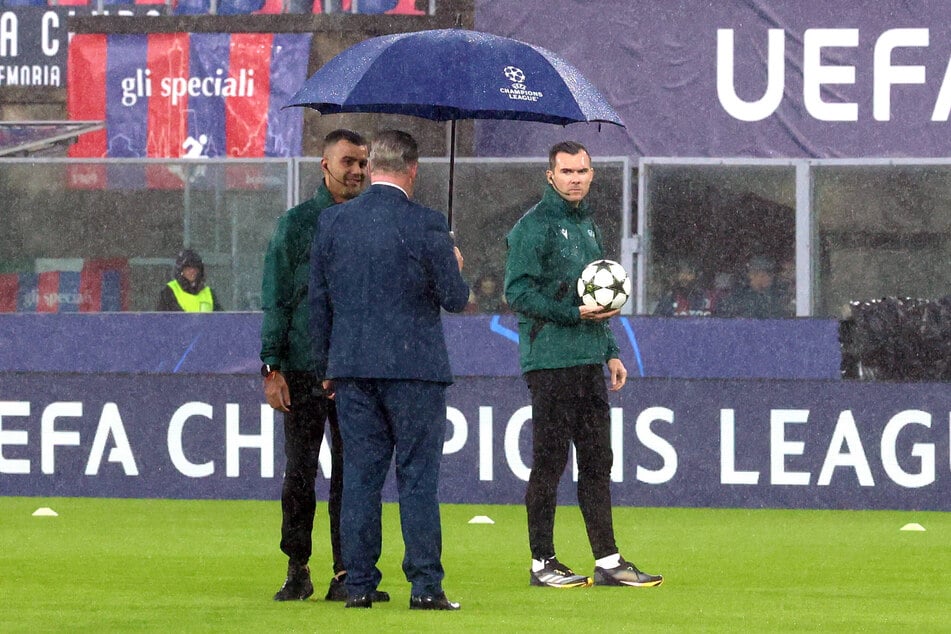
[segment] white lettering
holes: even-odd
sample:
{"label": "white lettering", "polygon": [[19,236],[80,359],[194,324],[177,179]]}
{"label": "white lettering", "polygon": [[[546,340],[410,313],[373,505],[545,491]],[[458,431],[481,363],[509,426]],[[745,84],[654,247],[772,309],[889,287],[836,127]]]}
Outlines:
{"label": "white lettering", "polygon": [[484,406],[479,406],[479,477],[480,481],[491,481],[494,479],[493,456],[493,441],[494,435],[493,424],[494,420],[492,407]]}
{"label": "white lettering", "polygon": [[734,61],[734,29],[717,29],[717,93],[720,103],[726,112],[735,118],[744,121],[751,122],[763,120],[775,112],[782,100],[785,84],[785,34],[783,29],[768,29],[768,43],[766,89],[762,97],[756,101],[748,102],[741,99],[736,93]]}
{"label": "white lettering", "polygon": [[523,462],[519,446],[519,440],[521,432],[526,422],[532,418],[532,406],[523,406],[514,413],[509,420],[504,433],[504,452],[508,466],[516,477],[523,481],[528,481],[530,474],[530,468]]}
{"label": "white lettering", "polygon": [[855,66],[823,65],[821,57],[823,47],[857,47],[859,42],[859,29],[809,29],[804,32],[803,95],[805,108],[816,119],[824,121],[858,121],[858,105],[854,103],[827,103],[821,99],[822,85],[831,84],[855,84]]}
{"label": "white lettering", "polygon": [[17,459],[4,457],[2,448],[6,445],[27,445],[29,440],[28,432],[24,430],[3,430],[3,417],[26,417],[30,415],[30,403],[26,401],[0,401],[0,474],[30,474],[30,459]]}
{"label": "white lettering", "polygon": [[794,410],[780,409],[771,411],[770,421],[771,433],[771,449],[770,453],[771,475],[771,484],[798,485],[809,485],[811,474],[807,472],[786,471],[785,457],[791,455],[803,455],[805,443],[800,441],[786,441],[785,436],[785,425],[790,424],[802,424],[807,422],[809,410]]}
{"label": "white lettering", "polygon": [[0,65],[0,86],[44,86],[57,87],[61,85],[60,67],[53,65],[34,65],[8,66]]}
{"label": "white lettering", "polygon": [[[332,458],[329,443],[333,441],[328,440],[328,435],[325,435],[322,439],[318,452],[318,468],[325,479],[330,479],[332,474]],[[268,406],[261,408],[262,418],[269,417],[271,421],[270,424],[272,429],[275,411]]]}
{"label": "white lettering", "polygon": [[0,57],[18,57],[18,18],[15,12],[9,11],[4,11],[0,16]]}
{"label": "white lettering", "polygon": [[611,408],[611,442],[613,459],[611,473],[611,480],[618,483],[623,482],[623,472],[624,442],[623,427],[624,413],[622,408]]}
{"label": "white lettering", "polygon": [[78,446],[80,442],[80,433],[76,431],[57,431],[55,427],[56,419],[62,417],[82,417],[83,404],[79,402],[59,402],[48,405],[44,410],[41,417],[41,472],[48,475],[55,473],[55,446]]}
{"label": "white lettering", "polygon": [[951,113],[951,59],[949,59],[939,93],[937,97],[931,118],[931,121],[942,122],[947,122]]}
{"label": "white lettering", "polygon": [[658,454],[662,459],[662,465],[659,469],[651,470],[638,465],[636,469],[636,480],[650,484],[661,484],[670,481],[677,472],[678,464],[678,457],[675,449],[668,441],[654,433],[651,428],[651,422],[658,421],[674,424],[674,412],[668,408],[662,407],[649,407],[642,411],[638,416],[635,423],[635,429],[637,437],[644,446]]}
{"label": "white lettering", "polygon": [[51,57],[56,55],[59,51],[59,40],[51,36],[51,31],[60,26],[59,17],[56,12],[48,11],[43,14],[41,25],[41,49],[44,55]]}
{"label": "white lettering", "polygon": [[895,84],[924,84],[926,77],[925,67],[920,65],[896,66],[891,65],[891,54],[894,49],[900,47],[927,47],[929,43],[929,30],[925,28],[900,28],[887,30],[877,40],[874,51],[873,117],[877,121],[888,121],[891,117],[891,86]]}
{"label": "white lettering", "polygon": [[117,405],[113,403],[106,403],[103,407],[84,475],[98,475],[108,437],[112,435],[115,441],[115,445],[109,452],[108,461],[122,464],[125,474],[129,476],[135,476],[139,474],[135,461]]}
{"label": "white lettering", "polygon": [[[207,78],[201,77],[163,77],[160,83],[160,95],[171,100],[171,105],[177,105],[187,96],[230,97],[254,97],[254,69],[238,69],[236,76],[222,78],[224,71],[218,68],[215,73],[218,77]],[[127,90],[123,87],[123,103],[129,102],[132,106],[138,98],[144,95],[131,88]],[[123,82],[132,78],[126,77]]]}
{"label": "white lettering", "polygon": [[273,409],[265,404],[261,405],[261,422],[259,434],[240,434],[240,406],[235,403],[229,403],[225,405],[226,411],[226,477],[239,477],[240,449],[244,448],[261,449],[260,470],[260,477],[265,478],[270,478],[274,476],[273,416]]}
{"label": "white lettering", "polygon": [[720,409],[720,467],[721,474],[720,478],[721,484],[741,484],[754,485],[758,483],[760,474],[758,471],[735,471],[735,414],[733,409]]}
{"label": "white lettering", "polygon": [[891,418],[883,430],[881,442],[881,453],[883,467],[886,473],[895,483],[908,488],[918,488],[932,484],[935,480],[935,453],[933,444],[914,443],[910,454],[920,459],[920,468],[919,473],[910,473],[904,470],[898,462],[896,451],[898,434],[908,425],[921,425],[930,429],[931,425],[931,414],[920,410],[908,410],[900,412]]}
{"label": "white lettering", "polygon": [[170,458],[173,464],[179,472],[188,477],[195,478],[206,477],[214,473],[214,461],[210,460],[204,463],[193,463],[185,455],[183,445],[183,438],[184,426],[188,419],[194,416],[199,416],[210,420],[214,411],[210,405],[199,402],[189,402],[182,405],[175,411],[169,424],[167,435],[167,445]]}
{"label": "white lettering", "polygon": [[[817,481],[817,486],[826,486],[830,484],[833,473],[836,467],[850,467],[854,468],[860,486],[874,486],[874,480],[851,410],[841,412],[832,436],[824,462]],[[841,452],[844,444],[847,451]]]}
{"label": "white lettering", "polygon": [[444,441],[442,451],[444,455],[456,453],[465,447],[468,436],[468,426],[467,421],[463,413],[455,407],[447,407],[446,414],[447,421],[451,424],[452,432],[450,438]]}

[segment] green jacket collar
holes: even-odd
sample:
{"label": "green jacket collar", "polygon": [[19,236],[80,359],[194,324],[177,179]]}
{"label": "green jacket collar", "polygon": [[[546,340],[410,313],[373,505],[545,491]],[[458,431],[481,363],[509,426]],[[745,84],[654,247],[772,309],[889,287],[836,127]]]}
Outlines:
{"label": "green jacket collar", "polygon": [[577,207],[573,206],[558,194],[550,184],[545,189],[540,205],[545,213],[554,217],[562,217],[569,218],[576,221],[584,219],[591,215],[591,210],[585,198]]}
{"label": "green jacket collar", "polygon": [[320,184],[315,193],[313,199],[320,209],[324,209],[333,205],[336,203],[332,196],[323,179]]}

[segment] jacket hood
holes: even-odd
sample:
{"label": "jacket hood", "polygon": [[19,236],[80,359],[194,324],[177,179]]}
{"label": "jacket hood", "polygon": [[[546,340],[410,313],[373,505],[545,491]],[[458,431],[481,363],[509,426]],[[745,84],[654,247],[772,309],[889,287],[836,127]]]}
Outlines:
{"label": "jacket hood", "polygon": [[[185,291],[194,294],[200,292],[204,287],[204,283],[205,273],[202,259],[196,251],[189,249],[185,249],[178,254],[175,264],[175,279]],[[193,267],[198,269],[198,275],[193,283],[183,277],[183,269],[187,267]]]}

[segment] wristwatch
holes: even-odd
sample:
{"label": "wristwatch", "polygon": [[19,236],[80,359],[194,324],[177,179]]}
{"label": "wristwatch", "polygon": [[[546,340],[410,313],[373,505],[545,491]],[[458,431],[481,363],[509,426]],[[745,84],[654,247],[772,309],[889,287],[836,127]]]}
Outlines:
{"label": "wristwatch", "polygon": [[261,368],[261,375],[266,378],[273,373],[280,371],[280,367],[277,365],[267,364],[263,364]]}

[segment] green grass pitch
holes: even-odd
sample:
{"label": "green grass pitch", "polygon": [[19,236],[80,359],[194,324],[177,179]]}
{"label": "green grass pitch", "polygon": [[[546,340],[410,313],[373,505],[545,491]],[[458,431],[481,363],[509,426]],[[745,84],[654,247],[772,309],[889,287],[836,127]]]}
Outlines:
{"label": "green grass pitch", "polygon": [[[396,505],[384,506],[383,585],[394,601],[365,610],[352,610],[321,600],[331,573],[325,504],[319,504],[311,569],[317,591],[312,601],[281,604],[270,600],[283,579],[286,561],[278,549],[280,514],[278,501],[194,501],[0,497],[0,632],[481,632],[492,633],[609,631],[738,632],[820,631],[951,632],[951,514],[934,512],[746,510],[616,507],[615,524],[621,553],[647,571],[665,574],[665,585],[655,589],[601,588],[562,590],[529,587],[525,516],[521,506],[444,505],[442,509],[447,593],[464,607],[457,613],[408,611],[409,588],[400,569],[402,550]],[[555,533],[559,557],[578,571],[590,572],[593,564],[577,506],[559,507]],[[58,517],[33,517],[38,507],[52,507]],[[899,530],[911,521],[926,527],[924,533]],[[488,515],[495,524],[468,524],[475,515]]]}

